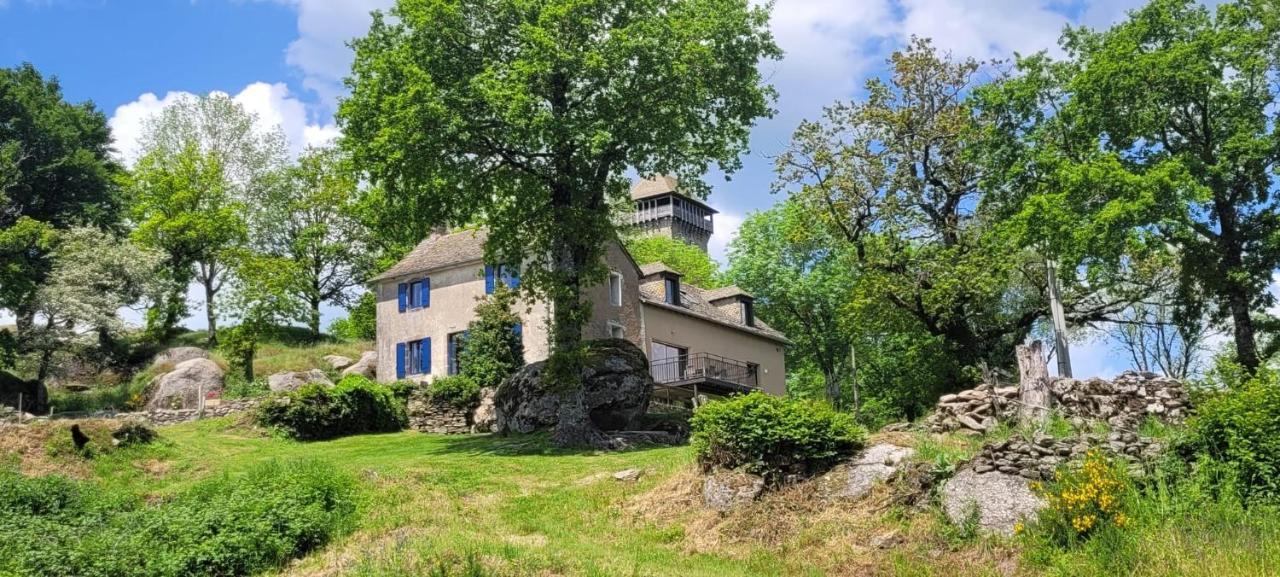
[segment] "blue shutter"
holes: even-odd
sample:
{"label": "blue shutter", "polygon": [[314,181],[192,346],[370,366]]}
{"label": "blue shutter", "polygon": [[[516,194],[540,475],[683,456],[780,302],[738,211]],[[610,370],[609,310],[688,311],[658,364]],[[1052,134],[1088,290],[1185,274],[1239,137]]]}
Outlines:
{"label": "blue shutter", "polygon": [[425,375],[430,374],[431,370],[431,340],[429,337],[421,341],[421,350],[419,371]]}
{"label": "blue shutter", "polygon": [[485,294],[493,294],[495,290],[495,273],[493,265],[485,265]]}
{"label": "blue shutter", "polygon": [[457,338],[448,338],[447,363],[446,370],[447,374],[456,374],[456,350]]}
{"label": "blue shutter", "polygon": [[421,280],[420,289],[420,306],[425,308],[430,306],[430,278],[425,278]]}
{"label": "blue shutter", "polygon": [[399,312],[402,313],[406,311],[408,303],[408,286],[405,282],[398,285],[398,294]]}
{"label": "blue shutter", "polygon": [[523,332],[521,323],[517,323],[512,327],[512,331],[517,337],[522,337]]}
{"label": "blue shutter", "polygon": [[396,375],[397,379],[404,379],[406,372],[406,343],[396,343]]}

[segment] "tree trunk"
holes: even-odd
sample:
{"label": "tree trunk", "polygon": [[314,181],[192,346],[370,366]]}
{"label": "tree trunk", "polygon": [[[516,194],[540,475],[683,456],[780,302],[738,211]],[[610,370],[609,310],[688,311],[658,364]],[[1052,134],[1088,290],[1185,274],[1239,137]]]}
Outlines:
{"label": "tree trunk", "polygon": [[308,324],[313,336],[313,340],[319,341],[322,335],[321,330],[320,298],[314,296],[310,298],[310,308]]}
{"label": "tree trunk", "polygon": [[55,322],[51,316],[48,321],[46,326],[47,340],[43,344],[38,367],[37,378],[36,380],[42,383],[47,379],[51,365],[52,357],[54,353],[54,346],[52,342],[52,333]]}
{"label": "tree trunk", "polygon": [[1037,340],[1028,346],[1022,345],[1016,346],[1016,355],[1019,372],[1020,401],[1021,405],[1019,413],[1021,424],[1026,425],[1038,425],[1047,422],[1052,403],[1046,359],[1042,349],[1042,343]]}
{"label": "tree trunk", "polygon": [[1243,368],[1251,374],[1255,373],[1260,364],[1256,343],[1254,322],[1251,316],[1248,303],[1249,299],[1243,288],[1234,285],[1228,288],[1227,300],[1233,323],[1233,334],[1237,360]]}
{"label": "tree trunk", "polygon": [[581,300],[580,251],[571,245],[572,241],[566,241],[558,250],[554,265],[560,278],[565,282],[553,299],[552,346],[556,367],[553,377],[561,381],[554,384],[560,389],[558,418],[553,437],[557,445],[568,447],[600,447],[604,445],[604,435],[591,421],[585,405],[582,377],[583,368],[582,345],[582,328],[589,307]]}
{"label": "tree trunk", "polygon": [[214,287],[215,279],[213,275],[207,275],[203,280],[205,290],[206,306],[206,314],[208,329],[208,344],[211,346],[217,346],[217,320],[215,302],[216,291]]}

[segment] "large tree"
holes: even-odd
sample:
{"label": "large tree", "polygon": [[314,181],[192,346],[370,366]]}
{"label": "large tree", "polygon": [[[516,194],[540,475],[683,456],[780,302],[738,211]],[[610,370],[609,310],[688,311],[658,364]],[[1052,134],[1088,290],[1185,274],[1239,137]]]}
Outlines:
{"label": "large tree", "polygon": [[1280,260],[1280,215],[1273,191],[1280,145],[1275,119],[1277,59],[1277,34],[1268,3],[1245,0],[1221,5],[1212,11],[1189,0],[1155,0],[1107,31],[1071,28],[1062,37],[1066,60],[1055,62],[1041,54],[1019,60],[1017,73],[985,98],[984,106],[1006,136],[997,150],[1006,169],[999,176],[1009,194],[1022,196],[1020,217],[1031,233],[1083,262],[1114,260],[1118,248],[1173,246],[1181,260],[1179,315],[1194,318],[1203,312],[1232,329],[1235,357],[1250,372],[1260,365],[1259,324],[1274,299],[1267,289]]}
{"label": "large tree", "polygon": [[[972,94],[994,70],[974,60],[960,60],[937,52],[928,40],[914,39],[907,48],[892,55],[890,77],[867,82],[867,98],[827,108],[821,121],[802,123],[790,147],[777,160],[778,180],[774,188],[790,192],[790,200],[808,212],[812,225],[825,227],[857,269],[857,291],[863,300],[885,303],[912,319],[927,335],[942,339],[955,367],[1008,366],[1015,345],[1025,340],[1049,313],[1044,252],[1015,235],[1003,207],[985,186],[989,171],[987,138],[994,121],[977,113]],[[1131,294],[1113,290],[1113,284],[1087,282],[1066,268],[1064,298],[1068,322],[1082,324],[1108,319],[1129,304]],[[952,375],[948,387],[963,387],[974,372]]]}
{"label": "large tree", "polygon": [[[258,202],[277,181],[274,177],[280,172],[287,157],[283,134],[277,129],[263,130],[256,126],[256,117],[225,94],[213,93],[205,96],[180,99],[147,122],[140,144],[145,162],[139,169],[171,181],[169,187],[152,187],[143,193],[151,196],[148,203],[134,209],[138,220],[170,219],[180,214],[188,225],[204,229],[198,234],[188,231],[175,231],[191,239],[201,237],[208,241],[192,255],[195,278],[204,289],[209,341],[216,342],[217,318],[217,298],[230,273],[226,253],[247,240],[246,228],[250,221],[246,207]],[[157,226],[175,228],[172,223],[157,222]],[[225,235],[209,229],[225,229]],[[163,198],[166,192],[177,196]],[[172,313],[162,315],[169,321]],[[276,226],[265,222],[261,226]]]}
{"label": "large tree", "polygon": [[546,375],[562,393],[555,437],[561,444],[588,444],[603,441],[585,412],[580,383],[582,326],[590,314],[582,290],[604,279],[604,244],[617,235],[610,214],[611,203],[629,193],[627,173],[676,175],[692,194],[705,194],[700,178],[713,162],[728,173],[737,169],[754,120],[769,113],[772,94],[757,68],[759,60],[780,56],[768,30],[768,10],[743,0],[403,0],[387,14],[376,13],[368,36],[354,42],[356,56],[349,84],[353,93],[338,111],[346,146],[404,219],[426,228],[481,218],[490,229],[486,250],[489,261],[527,264],[521,287],[549,298],[555,312],[551,330],[552,355]]}
{"label": "large tree", "polygon": [[0,69],[0,307],[15,311],[20,331],[30,328],[37,290],[54,266],[49,255],[53,230],[81,226],[113,227],[119,222],[121,199],[115,180],[120,170],[110,155],[111,140],[106,118],[92,103],[72,104],[64,100],[58,80],[44,77],[32,66],[25,64],[15,68]]}
{"label": "large tree", "polygon": [[[162,284],[147,318],[148,331],[156,338],[163,339],[187,313],[187,288],[195,276],[197,263],[222,263],[229,251],[244,244],[247,235],[243,204],[232,199],[225,182],[220,164],[215,156],[203,152],[193,143],[173,156],[158,152],[141,157],[130,179],[131,213],[136,226],[131,236],[140,244],[157,249],[165,255],[164,265],[156,272]],[[206,287],[206,297],[212,299],[220,288],[222,280],[218,275],[218,284]],[[210,319],[210,328],[216,327],[215,319]]]}
{"label": "large tree", "polygon": [[372,264],[373,254],[357,211],[357,181],[340,150],[335,148],[307,149],[297,162],[284,171],[282,181],[267,190],[253,212],[262,224],[257,227],[256,241],[261,251],[290,259],[297,274],[296,281],[290,292],[308,306],[304,320],[317,338],[321,335],[320,310],[322,302],[348,306],[352,299],[352,289],[359,286],[363,275]]}
{"label": "large tree", "polygon": [[757,300],[757,313],[772,326],[784,332],[794,344],[786,350],[790,367],[811,366],[822,375],[825,397],[834,404],[840,404],[842,385],[851,378],[851,348],[854,332],[845,324],[847,306],[856,284],[856,276],[849,262],[841,257],[841,248],[825,228],[811,226],[812,222],[804,207],[785,201],[769,210],[752,214],[744,221],[730,247],[728,275],[735,284],[753,294]]}

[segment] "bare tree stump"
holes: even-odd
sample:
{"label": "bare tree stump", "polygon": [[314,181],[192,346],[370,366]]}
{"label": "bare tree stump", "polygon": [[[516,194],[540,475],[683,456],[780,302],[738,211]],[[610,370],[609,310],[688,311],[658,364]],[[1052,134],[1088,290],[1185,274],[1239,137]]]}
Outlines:
{"label": "bare tree stump", "polygon": [[1033,425],[1047,422],[1052,403],[1047,362],[1041,342],[1037,340],[1030,345],[1020,345],[1016,347],[1016,355],[1019,372],[1020,406],[1019,413],[1020,422],[1024,425]]}

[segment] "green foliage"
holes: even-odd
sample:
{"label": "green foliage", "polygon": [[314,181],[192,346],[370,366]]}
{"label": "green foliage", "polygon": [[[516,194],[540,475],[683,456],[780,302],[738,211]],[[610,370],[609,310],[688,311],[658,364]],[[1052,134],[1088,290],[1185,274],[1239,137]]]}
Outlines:
{"label": "green foliage", "polygon": [[315,383],[305,385],[292,392],[274,396],[263,403],[256,411],[255,418],[258,424],[278,431],[292,438],[302,440],[320,440],[355,434],[398,431],[407,424],[406,407],[390,388],[357,375],[350,375],[331,388]]}
{"label": "green foliage", "polygon": [[1221,474],[1220,483],[1224,483],[1248,501],[1263,500],[1280,501],[1280,376],[1270,370],[1262,370],[1256,377],[1248,379],[1234,388],[1209,395],[1198,404],[1196,414],[1189,420],[1186,436],[1179,443],[1179,452],[1190,458],[1200,457],[1198,466],[1213,469]]}
{"label": "green foliage", "polygon": [[1251,373],[1262,360],[1256,334],[1266,323],[1271,275],[1280,263],[1274,239],[1280,224],[1273,166],[1280,158],[1280,140],[1271,107],[1278,94],[1276,84],[1265,80],[1276,75],[1276,20],[1268,2],[1237,1],[1210,8],[1191,0],[1153,0],[1107,31],[1070,27],[1062,36],[1063,61],[1055,62],[1042,53],[1018,59],[1018,72],[990,90],[979,90],[982,114],[996,123],[990,133],[988,187],[1004,192],[1016,243],[1036,242],[1053,248],[1064,272],[1083,270],[1087,279],[1120,288],[1115,276],[1130,262],[1127,253],[1174,251],[1181,273],[1177,280],[1178,314],[1195,319],[1208,312],[1215,321],[1231,321],[1236,357]]}
{"label": "green foliage", "polygon": [[719,265],[705,252],[699,248],[678,239],[658,235],[653,236],[641,236],[627,240],[625,244],[627,250],[638,263],[644,264],[660,262],[681,274],[683,282],[703,288],[718,288],[728,284],[719,269]]}
{"label": "green foliage", "polygon": [[376,295],[371,292],[366,292],[357,298],[354,305],[348,309],[348,316],[333,320],[329,331],[337,338],[356,341],[376,339],[376,306],[377,302]]}
{"label": "green foliage", "polygon": [[375,257],[368,241],[368,232],[360,221],[357,204],[358,179],[341,150],[330,148],[308,148],[291,166],[285,168],[276,186],[265,187],[251,213],[255,240],[266,253],[289,260],[292,264],[293,281],[288,290],[307,307],[299,317],[316,335],[320,335],[320,307],[322,303],[347,304],[352,289],[359,286],[362,275],[368,271]]}
{"label": "green foliage", "polygon": [[428,392],[432,400],[443,402],[460,409],[471,409],[479,405],[481,388],[473,379],[464,375],[452,375],[434,379],[429,385]]}
{"label": "green foliage", "polygon": [[494,293],[479,301],[475,310],[475,316],[469,325],[464,344],[458,359],[462,374],[478,387],[495,387],[524,366],[524,355],[523,338],[514,329],[522,320],[513,310],[518,294],[500,285]]}
{"label": "green foliage", "polygon": [[691,421],[691,443],[703,467],[720,467],[743,470],[764,476],[769,483],[779,483],[788,473],[805,475],[821,472],[841,458],[849,456],[862,448],[866,432],[854,423],[852,416],[834,411],[826,404],[775,397],[759,392],[708,403],[695,411]]}
{"label": "green foliage", "polygon": [[[256,377],[252,380],[247,380],[242,373],[233,368],[225,377],[222,392],[222,399],[235,399],[256,398],[268,395],[270,391],[269,385],[266,379],[261,377]],[[239,366],[239,370],[243,371],[243,366]]]}
{"label": "green foliage", "polygon": [[113,227],[118,223],[123,202],[116,181],[121,169],[111,157],[112,142],[106,116],[91,103],[72,104],[65,100],[57,79],[43,77],[30,63],[10,68],[0,68],[0,307],[12,310],[25,308],[51,268],[49,233],[74,226]]}
{"label": "green foliage", "polygon": [[156,505],[148,505],[138,496],[56,476],[30,478],[8,469],[0,472],[0,574],[59,577],[72,574],[84,577],[128,576],[153,577],[248,575],[284,566],[287,561],[319,547],[349,528],[355,511],[355,480],[324,465],[304,461],[285,464],[272,462],[255,467],[240,477],[225,476],[206,481]]}

